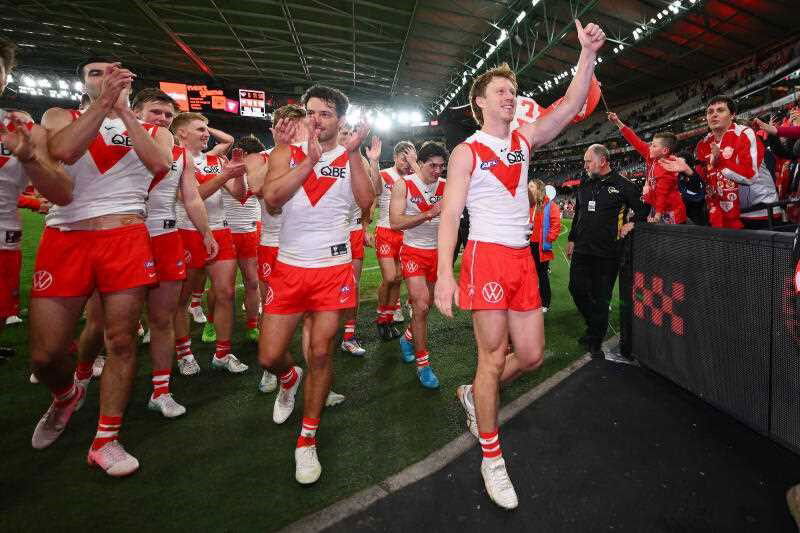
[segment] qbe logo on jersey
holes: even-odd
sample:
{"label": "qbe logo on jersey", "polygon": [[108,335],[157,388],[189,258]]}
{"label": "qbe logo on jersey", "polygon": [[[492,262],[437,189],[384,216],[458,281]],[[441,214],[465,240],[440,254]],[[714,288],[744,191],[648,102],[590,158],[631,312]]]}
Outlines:
{"label": "qbe logo on jersey", "polygon": [[53,283],[53,277],[51,273],[42,269],[41,271],[36,271],[33,276],[33,290],[38,291],[43,291],[49,288]]}
{"label": "qbe logo on jersey", "polygon": [[483,285],[482,291],[482,295],[485,301],[492,304],[499,303],[503,299],[504,295],[504,291],[501,285],[497,282],[491,281]]}

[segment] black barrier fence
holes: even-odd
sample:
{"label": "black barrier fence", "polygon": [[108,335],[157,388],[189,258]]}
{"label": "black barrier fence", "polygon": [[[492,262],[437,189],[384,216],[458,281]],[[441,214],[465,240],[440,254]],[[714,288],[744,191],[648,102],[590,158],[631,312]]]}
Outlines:
{"label": "black barrier fence", "polygon": [[694,226],[642,225],[634,233],[631,257],[631,300],[630,321],[633,353],[642,364],[692,392],[756,430],[800,452],[800,300],[793,290],[792,234],[765,231],[723,230]]}

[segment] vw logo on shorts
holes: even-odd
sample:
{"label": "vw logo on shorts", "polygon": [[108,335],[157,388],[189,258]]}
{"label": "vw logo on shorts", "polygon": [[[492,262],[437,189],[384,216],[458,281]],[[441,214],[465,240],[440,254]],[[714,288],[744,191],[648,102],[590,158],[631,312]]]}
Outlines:
{"label": "vw logo on shorts", "polygon": [[379,249],[379,253],[382,255],[386,255],[390,253],[391,249],[389,245],[387,244],[382,244]]}
{"label": "vw logo on shorts", "polygon": [[274,299],[274,292],[272,287],[268,286],[266,291],[264,305],[268,305],[271,304]]}
{"label": "vw logo on shorts", "polygon": [[33,290],[38,291],[42,291],[48,289],[52,285],[53,281],[53,277],[51,273],[45,270],[41,270],[35,272],[33,276]]}
{"label": "vw logo on shorts", "polygon": [[271,267],[269,263],[265,262],[264,264],[263,262],[262,269],[264,278],[269,277],[271,273]]}
{"label": "vw logo on shorts", "polygon": [[406,262],[406,270],[410,273],[414,273],[418,271],[419,269],[419,265],[415,262],[412,260],[410,260]]}
{"label": "vw logo on shorts", "polygon": [[485,301],[489,303],[498,303],[503,299],[504,295],[504,291],[502,287],[499,283],[493,281],[485,284],[482,289],[482,295]]}
{"label": "vw logo on shorts", "polygon": [[187,249],[185,249],[184,260],[187,265],[191,263],[192,256],[190,251]]}

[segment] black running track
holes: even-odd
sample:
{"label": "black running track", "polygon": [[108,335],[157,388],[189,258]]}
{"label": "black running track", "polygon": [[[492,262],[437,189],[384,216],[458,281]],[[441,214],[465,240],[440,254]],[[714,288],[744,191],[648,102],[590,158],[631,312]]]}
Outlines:
{"label": "black running track", "polygon": [[477,446],[437,473],[396,492],[333,527],[328,531],[459,531],[524,531],[557,532],[612,531],[616,532],[753,531],[797,531],[785,506],[784,491],[800,480],[800,458],[662,378],[642,368],[596,360],[583,367],[500,429],[501,445],[520,500],[519,509],[509,512],[500,510],[486,497],[479,471],[480,452]]}

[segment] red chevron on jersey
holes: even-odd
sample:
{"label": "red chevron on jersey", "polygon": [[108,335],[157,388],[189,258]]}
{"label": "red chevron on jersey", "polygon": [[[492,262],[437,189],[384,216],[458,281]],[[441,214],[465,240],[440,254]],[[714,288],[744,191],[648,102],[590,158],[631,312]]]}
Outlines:
{"label": "red chevron on jersey", "polygon": [[[324,195],[336,182],[338,178],[344,174],[344,168],[348,165],[349,159],[348,153],[345,152],[321,170],[330,169],[336,177],[318,176],[315,170],[311,171],[303,184],[304,189],[311,205],[315,206]],[[335,169],[341,169],[338,173]]]}
{"label": "red chevron on jersey", "polygon": [[[100,133],[97,134],[88,150],[91,157],[100,173],[103,174],[116,165],[133,147],[129,142],[128,133],[126,129],[120,136],[119,142],[122,144],[116,144],[113,139],[117,137],[116,134],[112,139],[112,144],[108,145]],[[150,124],[142,124],[145,129],[154,137],[158,127]]]}
{"label": "red chevron on jersey", "polygon": [[[423,193],[419,189],[413,181],[406,179],[406,184],[408,188],[409,196],[409,200],[418,206],[418,207],[421,212],[426,212],[434,206],[428,203]],[[441,198],[443,195],[445,186],[445,182],[440,182],[437,187],[435,194],[436,198]]]}
{"label": "red chevron on jersey", "polygon": [[10,160],[10,157],[0,156],[0,168],[2,168],[6,163],[6,162]]}
{"label": "red chevron on jersey", "polygon": [[222,172],[222,165],[219,156],[213,155],[206,155],[206,165],[202,169],[197,167],[195,173],[198,183],[202,184],[218,175]]}
{"label": "red chevron on jersey", "polygon": [[380,175],[383,179],[390,187],[391,188],[392,187],[394,183],[394,179],[393,178],[389,173],[385,171],[380,171]]}
{"label": "red chevron on jersey", "polygon": [[163,178],[167,176],[169,172],[178,172],[177,163],[179,158],[184,151],[184,148],[179,146],[173,146],[172,153],[172,163],[171,168],[158,175],[154,175],[153,179],[149,185],[148,192],[152,191],[163,179]]}
{"label": "red chevron on jersey", "polygon": [[500,159],[500,158],[492,149],[481,143],[476,141],[472,143],[472,148],[481,160],[481,169],[490,171],[508,190],[515,197],[521,174],[522,163],[524,162],[524,155],[521,150],[518,131],[513,131],[511,137],[510,153],[507,155],[508,165]]}

